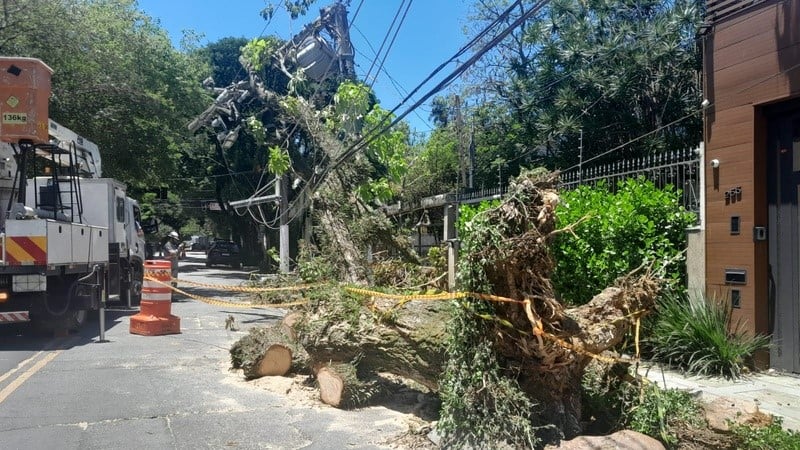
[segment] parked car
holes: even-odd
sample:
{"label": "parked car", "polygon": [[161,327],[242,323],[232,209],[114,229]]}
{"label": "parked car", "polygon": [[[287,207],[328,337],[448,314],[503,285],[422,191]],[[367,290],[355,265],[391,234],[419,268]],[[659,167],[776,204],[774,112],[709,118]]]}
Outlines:
{"label": "parked car", "polygon": [[227,265],[236,269],[241,268],[241,263],[240,248],[235,242],[229,241],[214,241],[209,248],[206,261],[206,266],[210,267],[214,265]]}

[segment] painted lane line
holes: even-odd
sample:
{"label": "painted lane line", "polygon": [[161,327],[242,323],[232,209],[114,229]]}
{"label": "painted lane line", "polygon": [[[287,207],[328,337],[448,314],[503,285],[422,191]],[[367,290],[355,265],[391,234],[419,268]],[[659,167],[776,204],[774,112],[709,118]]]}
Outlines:
{"label": "painted lane line", "polygon": [[4,389],[0,390],[0,405],[4,402],[6,398],[10,395],[26,381],[32,376],[46,365],[62,352],[64,350],[57,350],[49,353],[35,364],[29,368],[10,383]]}
{"label": "painted lane line", "polygon": [[0,377],[0,384],[4,381],[9,377],[15,373],[20,370],[29,363],[40,356],[45,351],[43,350],[38,352],[32,356],[21,362],[14,368],[10,370],[1,376]]}

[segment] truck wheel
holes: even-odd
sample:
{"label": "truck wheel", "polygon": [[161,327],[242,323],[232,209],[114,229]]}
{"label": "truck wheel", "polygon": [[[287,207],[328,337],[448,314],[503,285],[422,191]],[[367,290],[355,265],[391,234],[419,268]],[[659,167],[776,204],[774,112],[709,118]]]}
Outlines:
{"label": "truck wheel", "polygon": [[[132,276],[133,281],[131,282],[130,289],[130,295],[131,297],[130,302],[131,306],[138,306],[141,302],[142,280],[143,270],[140,266],[135,266]],[[127,304],[129,290],[126,282],[122,284],[120,295],[120,299],[123,304]]]}
{"label": "truck wheel", "polygon": [[85,310],[80,310],[76,311],[69,311],[57,316],[46,313],[38,314],[31,317],[31,321],[36,331],[52,333],[60,330],[73,331],[78,331],[87,321],[89,313]]}

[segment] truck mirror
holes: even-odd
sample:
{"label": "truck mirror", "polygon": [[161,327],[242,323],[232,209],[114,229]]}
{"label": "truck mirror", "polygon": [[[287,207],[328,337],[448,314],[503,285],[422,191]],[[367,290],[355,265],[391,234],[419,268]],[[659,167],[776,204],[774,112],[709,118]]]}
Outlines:
{"label": "truck mirror", "polygon": [[141,224],[142,229],[145,234],[152,234],[157,233],[159,229],[158,222],[154,217],[149,219],[144,219]]}

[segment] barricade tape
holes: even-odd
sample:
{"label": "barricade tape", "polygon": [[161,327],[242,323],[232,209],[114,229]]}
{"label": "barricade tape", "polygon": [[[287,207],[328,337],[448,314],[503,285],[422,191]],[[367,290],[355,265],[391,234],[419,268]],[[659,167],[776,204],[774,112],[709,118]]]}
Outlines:
{"label": "barricade tape", "polygon": [[[389,311],[396,309],[408,302],[414,300],[427,301],[437,301],[459,299],[470,297],[488,301],[503,303],[513,303],[522,305],[531,324],[532,333],[539,341],[540,346],[543,345],[542,337],[547,339],[568,350],[606,363],[631,362],[631,358],[612,357],[593,353],[585,350],[555,335],[544,330],[541,320],[537,318],[532,309],[530,300],[520,300],[489,294],[469,292],[448,292],[436,294],[392,294],[347,286],[343,286],[344,290],[356,294],[399,300]],[[174,291],[207,304],[218,306],[252,309],[281,308],[296,306],[307,304],[308,300],[277,304],[256,305],[218,300],[189,293],[153,277],[146,276],[143,278],[169,287]],[[200,287],[215,288],[240,292],[265,292],[303,290],[320,286],[321,284],[279,287],[275,288],[252,288],[240,286],[216,285],[185,280],[173,279],[171,280]],[[634,359],[639,359],[639,318],[643,311],[639,311],[614,321],[630,318],[635,318],[635,339],[636,355]],[[529,333],[525,331],[516,330],[524,335]],[[506,326],[513,326],[504,320]],[[484,319],[488,319],[481,315],[477,315]]]}
{"label": "barricade tape", "polygon": [[[537,318],[531,307],[530,300],[519,300],[488,294],[468,292],[451,292],[436,294],[413,294],[409,295],[389,294],[377,291],[351,287],[344,287],[345,291],[363,295],[375,296],[400,301],[388,310],[393,310],[412,300],[435,301],[443,300],[460,299],[470,297],[489,301],[505,303],[514,303],[523,305],[524,309],[532,327],[532,333],[539,341],[539,346],[543,345],[542,337],[547,339],[568,350],[599,361],[611,364],[619,362],[629,363],[633,360],[629,358],[613,357],[593,353],[585,350],[555,335],[544,330],[541,320]],[[639,311],[617,319],[613,322],[629,318],[636,318],[635,333],[636,355],[635,360],[639,358],[639,318],[643,311]],[[514,329],[519,333],[528,335],[528,331]],[[514,328],[510,322],[503,321],[504,325]],[[483,320],[492,319],[478,314]]]}
{"label": "barricade tape", "polygon": [[229,285],[225,285],[204,283],[183,279],[173,279],[173,281],[194,286],[237,292],[253,293],[266,292],[294,291],[310,289],[321,286],[321,283],[311,284],[276,287],[253,287]]}
{"label": "barricade tape", "polygon": [[143,279],[151,281],[169,288],[173,291],[207,304],[217,306],[221,306],[246,309],[257,309],[280,308],[285,308],[307,304],[307,300],[286,303],[272,304],[255,305],[251,303],[238,303],[210,298],[189,293],[174,286],[167,282],[146,276]]}

